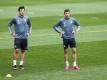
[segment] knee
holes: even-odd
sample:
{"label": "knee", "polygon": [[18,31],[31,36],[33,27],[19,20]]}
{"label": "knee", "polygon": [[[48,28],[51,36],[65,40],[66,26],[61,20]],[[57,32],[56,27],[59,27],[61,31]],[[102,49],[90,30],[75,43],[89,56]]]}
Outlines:
{"label": "knee", "polygon": [[72,48],[72,53],[75,54],[76,54],[76,48]]}
{"label": "knee", "polygon": [[73,51],[73,54],[76,54],[76,51]]}
{"label": "knee", "polygon": [[18,54],[19,50],[17,49],[16,48],[15,53]]}
{"label": "knee", "polygon": [[76,50],[73,50],[72,53],[75,54],[76,54]]}
{"label": "knee", "polygon": [[22,55],[25,51],[26,50],[21,50]]}
{"label": "knee", "polygon": [[64,53],[67,54],[68,52],[68,50],[66,49],[64,49]]}

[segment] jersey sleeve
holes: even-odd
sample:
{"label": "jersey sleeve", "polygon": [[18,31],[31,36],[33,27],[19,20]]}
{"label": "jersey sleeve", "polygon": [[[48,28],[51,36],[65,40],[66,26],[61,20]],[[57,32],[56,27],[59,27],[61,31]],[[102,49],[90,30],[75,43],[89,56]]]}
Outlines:
{"label": "jersey sleeve", "polygon": [[76,31],[77,33],[80,29],[80,24],[75,18],[74,21],[74,25],[78,26],[77,27]]}
{"label": "jersey sleeve", "polygon": [[28,26],[28,33],[31,33],[32,29],[31,22],[29,18],[28,18],[27,22]]}
{"label": "jersey sleeve", "polygon": [[74,25],[79,26],[80,26],[80,24],[76,19],[72,20],[74,21]]}
{"label": "jersey sleeve", "polygon": [[13,19],[11,19],[8,25],[8,29],[11,34],[12,32],[12,23],[13,25],[15,21],[14,17]]}
{"label": "jersey sleeve", "polygon": [[61,33],[61,30],[57,27],[61,26],[61,20],[57,22],[53,27],[53,29],[59,33]]}

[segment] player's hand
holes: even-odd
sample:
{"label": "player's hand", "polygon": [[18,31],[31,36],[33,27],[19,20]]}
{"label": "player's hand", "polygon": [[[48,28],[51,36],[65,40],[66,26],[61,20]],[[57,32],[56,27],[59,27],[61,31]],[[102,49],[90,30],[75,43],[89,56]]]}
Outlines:
{"label": "player's hand", "polygon": [[27,33],[27,36],[30,36],[31,34],[32,33]]}
{"label": "player's hand", "polygon": [[61,32],[62,36],[65,32],[63,31]]}
{"label": "player's hand", "polygon": [[15,33],[13,32],[12,31],[11,36],[15,37]]}
{"label": "player's hand", "polygon": [[61,39],[62,37],[65,32],[63,30],[60,34]]}
{"label": "player's hand", "polygon": [[76,32],[77,31],[72,31],[72,34],[75,34]]}

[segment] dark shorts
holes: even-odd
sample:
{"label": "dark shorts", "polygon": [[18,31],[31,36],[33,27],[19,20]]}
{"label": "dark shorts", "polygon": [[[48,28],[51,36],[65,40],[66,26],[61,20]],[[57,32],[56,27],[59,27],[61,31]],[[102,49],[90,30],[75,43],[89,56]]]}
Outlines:
{"label": "dark shorts", "polygon": [[15,38],[14,43],[14,48],[16,49],[27,50],[28,48],[28,43],[27,39],[23,39]]}
{"label": "dark shorts", "polygon": [[63,45],[64,49],[67,49],[69,45],[71,48],[76,48],[76,43],[75,38],[71,38],[73,39],[63,39]]}

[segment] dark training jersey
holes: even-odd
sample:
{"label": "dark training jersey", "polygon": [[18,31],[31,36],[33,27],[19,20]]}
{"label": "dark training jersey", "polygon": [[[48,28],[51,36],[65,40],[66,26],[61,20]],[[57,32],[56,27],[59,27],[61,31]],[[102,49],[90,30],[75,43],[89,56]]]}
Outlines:
{"label": "dark training jersey", "polygon": [[[80,27],[80,25],[78,21],[71,17],[68,19],[63,18],[60,20],[53,26],[54,30],[55,30],[59,33],[61,33],[63,30],[64,33],[62,36],[62,38],[66,39],[70,39],[74,38],[74,34],[72,33],[73,29],[74,24],[75,25],[80,29],[79,25]],[[60,27],[62,30],[61,30],[57,27],[59,27],[60,25]]]}
{"label": "dark training jersey", "polygon": [[14,24],[15,36],[15,38],[25,39],[29,36],[28,35],[27,33],[31,32],[31,23],[28,17],[26,16],[17,16],[12,19],[11,20],[8,25],[9,32],[12,33],[12,24]]}

